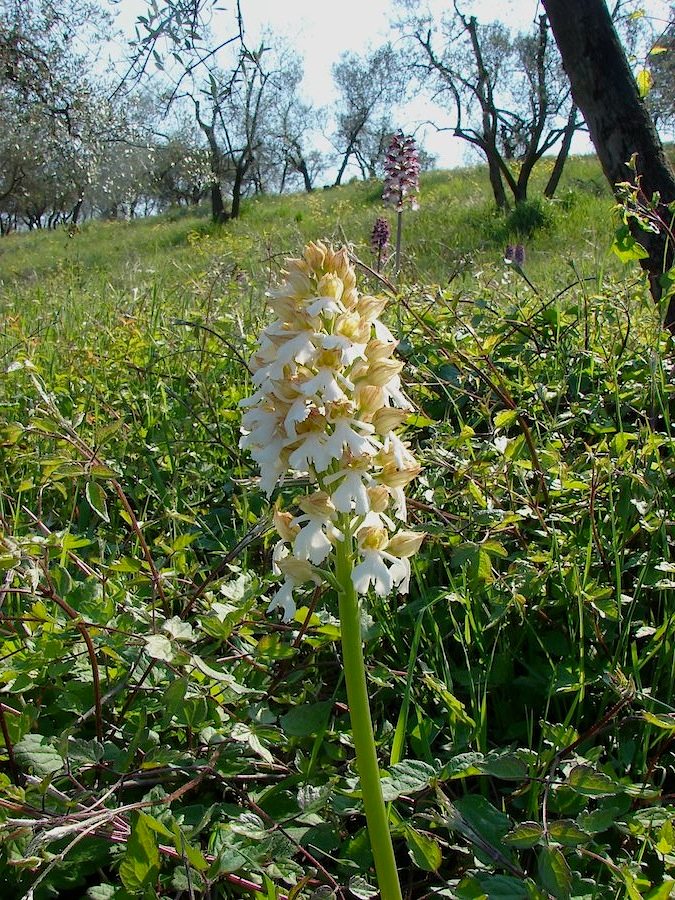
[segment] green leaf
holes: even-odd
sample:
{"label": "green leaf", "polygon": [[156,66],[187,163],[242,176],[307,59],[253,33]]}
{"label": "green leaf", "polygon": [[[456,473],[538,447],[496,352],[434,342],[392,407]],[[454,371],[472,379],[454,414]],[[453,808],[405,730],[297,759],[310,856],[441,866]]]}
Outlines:
{"label": "green leaf", "polygon": [[15,745],[14,749],[17,760],[23,766],[31,769],[37,776],[44,777],[53,774],[64,767],[64,759],[52,744],[50,738],[37,734],[27,734]]}
{"label": "green leaf", "polygon": [[198,871],[204,871],[208,869],[209,865],[201,851],[186,840],[179,827],[175,822],[173,828],[174,845],[178,853],[185,857],[190,865]]}
{"label": "green leaf", "polygon": [[127,848],[119,868],[120,879],[127,890],[132,893],[140,893],[155,883],[159,874],[160,857],[154,830],[147,815],[140,812],[132,823],[132,830],[127,844]]}
{"label": "green leaf", "polygon": [[570,896],[572,879],[568,864],[560,849],[549,847],[544,847],[539,850],[538,865],[539,879],[543,887],[558,900],[567,900]]}
{"label": "green leaf", "polygon": [[568,786],[577,793],[589,797],[600,797],[613,795],[621,792],[621,786],[604,774],[593,769],[587,765],[578,765],[571,770],[567,779]]}
{"label": "green leaf", "polygon": [[498,847],[510,829],[510,822],[508,816],[496,808],[485,797],[470,794],[455,801],[455,807],[474,830],[493,846]]}
{"label": "green leaf", "polygon": [[524,760],[515,754],[510,752],[504,753],[490,753],[484,760],[480,766],[481,771],[494,777],[506,780],[523,780],[527,778],[528,774],[528,768]]}
{"label": "green leaf", "polygon": [[486,551],[481,548],[476,551],[473,555],[469,571],[469,576],[472,581],[481,584],[491,584],[494,580],[490,555]]}
{"label": "green leaf", "polygon": [[504,843],[517,848],[527,848],[535,846],[539,841],[543,834],[543,830],[542,826],[535,822],[528,821],[519,824],[503,838]]}
{"label": "green leaf", "polygon": [[437,842],[427,835],[420,832],[415,829],[408,823],[404,823],[404,834],[411,858],[417,867],[425,871],[437,871],[441,864],[442,860],[442,853],[440,847]]}
{"label": "green leaf", "polygon": [[675,886],[675,881],[671,880],[667,880],[648,891],[644,896],[644,900],[668,900],[672,895],[672,891]]}
{"label": "green leaf", "polygon": [[509,427],[511,425],[518,419],[518,411],[513,409],[505,409],[496,414],[493,420],[493,426],[495,430]]}
{"label": "green leaf", "polygon": [[627,263],[638,260],[648,258],[649,255],[647,251],[642,245],[638,243],[632,235],[628,226],[624,224],[617,229],[615,233],[615,239],[612,245],[612,249],[622,263]]}
{"label": "green leaf", "polygon": [[657,728],[665,730],[669,732],[675,732],[675,717],[670,714],[655,714],[648,712],[643,712],[642,717],[648,722]]}
{"label": "green leaf", "polygon": [[360,900],[370,900],[378,895],[378,889],[365,880],[362,876],[352,876],[349,881],[349,891]]}
{"label": "green leaf", "polygon": [[575,846],[579,844],[585,843],[591,840],[591,835],[580,828],[574,821],[568,819],[564,819],[550,823],[548,829],[551,839],[556,842],[568,846]]}
{"label": "green leaf", "polygon": [[636,80],[640,97],[643,98],[647,96],[653,86],[654,81],[653,76],[650,70],[646,68],[642,68],[636,75]]}
{"label": "green leaf", "polygon": [[381,782],[383,795],[385,802],[390,802],[405,794],[414,793],[428,786],[431,781],[437,777],[437,772],[434,767],[424,762],[416,760],[405,760],[389,768],[389,775],[382,778]]}
{"label": "green leaf", "polygon": [[96,514],[108,524],[110,521],[106,500],[106,494],[102,486],[96,481],[91,480],[86,483],[85,494],[89,505]]}
{"label": "green leaf", "polygon": [[313,735],[317,735],[325,730],[333,705],[333,701],[321,701],[313,704],[302,704],[293,708],[280,718],[280,725],[285,734],[295,737],[307,737]]}

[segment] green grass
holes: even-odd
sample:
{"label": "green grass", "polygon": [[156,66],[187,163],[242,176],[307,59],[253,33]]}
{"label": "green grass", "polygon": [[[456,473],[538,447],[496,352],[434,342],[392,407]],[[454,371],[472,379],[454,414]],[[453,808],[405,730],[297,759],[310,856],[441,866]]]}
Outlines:
{"label": "green grass", "polygon": [[[346,241],[370,265],[369,232],[381,211],[379,183],[369,182],[303,195],[249,199],[240,220],[217,229],[203,211],[129,223],[87,223],[71,238],[64,232],[13,235],[0,241],[0,479],[0,666],[3,772],[0,776],[0,882],[12,896],[67,897],[240,896],[247,893],[309,897],[319,886],[367,897],[372,865],[353,768],[353,753],[338,646],[337,604],[329,592],[288,627],[265,611],[273,584],[267,502],[256,489],[256,472],[238,448],[239,400],[250,392],[245,364],[265,315],[264,295],[284,263],[311,239]],[[426,468],[411,498],[412,523],[430,535],[416,561],[410,597],[372,600],[365,623],[376,740],[393,798],[389,817],[406,897],[669,897],[674,881],[673,782],[675,593],[672,341],[661,333],[643,278],[611,256],[613,202],[594,158],[571,160],[556,201],[527,209],[544,223],[526,238],[492,208],[483,169],[428,173],[422,180],[421,210],[404,216],[404,266],[390,311],[409,393],[421,411],[406,432]],[[505,244],[526,241],[525,277],[502,262]],[[361,291],[383,289],[363,272]]]}

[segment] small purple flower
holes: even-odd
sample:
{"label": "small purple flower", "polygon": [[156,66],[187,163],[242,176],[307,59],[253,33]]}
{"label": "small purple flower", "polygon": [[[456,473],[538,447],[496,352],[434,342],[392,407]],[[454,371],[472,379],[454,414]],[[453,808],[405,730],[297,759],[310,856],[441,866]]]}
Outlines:
{"label": "small purple flower", "polygon": [[389,244],[390,232],[390,228],[388,220],[383,217],[378,217],[374,224],[371,236],[371,246],[374,252],[382,252],[386,250]]}
{"label": "small purple flower", "polygon": [[405,136],[400,130],[392,137],[385,160],[385,173],[384,190],[382,198],[385,203],[393,206],[399,213],[405,205],[409,203],[411,210],[419,207],[418,201],[420,164],[418,151],[413,136]]}
{"label": "small purple flower", "polygon": [[382,262],[386,261],[390,235],[390,226],[388,220],[383,217],[378,217],[374,224],[371,235],[371,247],[373,252],[377,258],[377,270],[379,273]]}
{"label": "small purple flower", "polygon": [[512,263],[520,268],[524,265],[525,259],[525,250],[524,245],[519,243],[515,245],[508,245],[505,252],[504,259],[506,263]]}

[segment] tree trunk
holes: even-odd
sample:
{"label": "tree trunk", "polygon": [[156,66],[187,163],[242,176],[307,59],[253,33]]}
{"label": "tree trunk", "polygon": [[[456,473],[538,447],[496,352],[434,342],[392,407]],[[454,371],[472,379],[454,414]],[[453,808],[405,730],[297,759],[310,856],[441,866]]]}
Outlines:
{"label": "tree trunk", "polygon": [[[646,106],[639,96],[637,86],[613,25],[604,0],[542,0],[544,5],[569,78],[574,99],[585,119],[604,173],[614,190],[617,183],[632,180],[632,173],[627,163],[635,153],[642,189],[650,200],[657,191],[662,201],[659,210],[668,223],[671,216],[665,205],[675,199],[675,177],[666,160],[663,149]],[[646,249],[650,256],[641,263],[649,275],[651,294],[658,304],[662,294],[660,275],[673,265],[673,249],[665,233],[656,234],[642,230],[632,221],[631,226],[635,237]],[[675,334],[675,298],[671,298],[665,318],[665,325]]]}
{"label": "tree trunk", "polygon": [[298,164],[298,170],[303,178],[305,190],[308,194],[313,191],[313,186],[311,178],[304,158],[301,158]]}
{"label": "tree trunk", "polygon": [[573,137],[577,127],[577,119],[578,109],[575,103],[571,108],[567,123],[563,135],[561,146],[555,161],[553,169],[544,190],[544,196],[549,199],[553,198],[559,184],[568,155]]}
{"label": "tree trunk", "polygon": [[242,185],[246,167],[240,164],[236,167],[232,191],[231,218],[236,220],[239,216],[240,210]]}
{"label": "tree trunk", "polygon": [[225,210],[221,187],[219,182],[213,181],[211,185],[211,194],[212,216],[213,221],[219,224],[221,224],[226,221],[229,217],[228,213]]}
{"label": "tree trunk", "polygon": [[507,200],[498,160],[484,147],[483,149],[487,159],[489,178],[493,193],[496,205],[501,211],[507,208]]}

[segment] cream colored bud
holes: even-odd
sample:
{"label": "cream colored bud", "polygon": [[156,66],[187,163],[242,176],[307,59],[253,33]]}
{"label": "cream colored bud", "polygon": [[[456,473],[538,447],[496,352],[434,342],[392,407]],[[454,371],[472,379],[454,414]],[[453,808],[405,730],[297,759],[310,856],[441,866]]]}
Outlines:
{"label": "cream colored bud", "polygon": [[357,310],[362,317],[372,323],[377,318],[378,318],[386,306],[388,302],[386,298],[378,298],[364,294],[359,300],[357,306]]}
{"label": "cream colored bud", "polygon": [[317,294],[321,297],[329,297],[339,302],[343,292],[343,284],[340,278],[331,272],[329,272],[320,279],[317,286]]}
{"label": "cream colored bud", "polygon": [[326,256],[326,247],[320,242],[310,242],[305,249],[304,254],[304,259],[310,269],[316,272],[320,271],[323,267]]}
{"label": "cream colored bud", "polygon": [[397,346],[397,342],[384,341],[377,339],[373,339],[367,344],[365,351],[366,356],[369,361],[375,361],[390,358],[393,354]]}
{"label": "cream colored bud", "polygon": [[273,515],[274,525],[277,532],[283,541],[292,542],[300,531],[300,526],[292,523],[293,517],[289,512],[275,509]]}
{"label": "cream colored bud", "polygon": [[372,417],[383,406],[384,396],[382,388],[371,384],[361,384],[357,387],[356,394],[356,402],[361,416],[368,418]]}
{"label": "cream colored bud", "polygon": [[276,564],[282,574],[289,577],[298,584],[313,581],[318,584],[322,580],[314,568],[309,561],[299,559],[291,555],[281,558]]}
{"label": "cream colored bud", "polygon": [[291,289],[287,291],[291,295],[302,298],[309,296],[312,289],[312,284],[307,272],[307,265],[301,260],[292,260],[287,271],[287,282],[283,289]]}
{"label": "cream colored bud", "polygon": [[361,377],[369,384],[383,387],[389,383],[392,379],[400,373],[404,364],[400,361],[389,359],[382,359],[376,361],[368,367],[367,372]]}
{"label": "cream colored bud", "polygon": [[378,485],[373,487],[369,487],[367,490],[371,512],[380,513],[385,512],[389,504],[389,493],[388,488],[384,485]]}
{"label": "cream colored bud", "polygon": [[331,519],[335,512],[335,508],[328,494],[323,491],[318,491],[313,494],[304,496],[297,501],[300,508],[308,515],[313,518]]}
{"label": "cream colored bud", "polygon": [[405,487],[411,481],[419,475],[422,470],[421,465],[411,466],[400,470],[394,463],[389,463],[384,466],[382,471],[377,477],[379,482],[393,488]]}
{"label": "cream colored bud", "polygon": [[383,436],[401,425],[401,423],[409,416],[409,411],[393,407],[384,406],[377,410],[372,419],[372,423],[377,433]]}
{"label": "cream colored bud", "polygon": [[424,532],[398,531],[387,543],[386,550],[394,556],[400,558],[405,557],[409,557],[417,553],[426,535]]}

